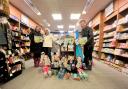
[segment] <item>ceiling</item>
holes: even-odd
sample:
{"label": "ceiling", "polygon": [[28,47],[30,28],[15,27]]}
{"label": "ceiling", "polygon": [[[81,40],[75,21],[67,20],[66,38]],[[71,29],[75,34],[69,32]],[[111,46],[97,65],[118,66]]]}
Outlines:
{"label": "ceiling", "polygon": [[[64,30],[65,31],[69,30],[69,25],[74,25],[76,24],[78,20],[70,20],[70,14],[73,13],[82,13],[82,12],[84,9],[86,5],[86,2],[89,0],[32,0],[33,3],[38,9],[42,14],[43,15],[39,16],[33,12],[31,8],[23,1],[25,0],[10,0],[11,3],[23,12],[32,19],[40,24],[45,25],[43,26],[47,27],[47,24],[45,22],[49,23],[51,26],[48,28],[52,31]],[[98,12],[104,8],[105,8],[105,6],[109,4],[112,0],[94,0],[94,1],[91,5],[90,7],[86,8],[87,12],[85,16],[84,15],[84,19],[88,20],[87,21],[87,22],[93,18],[97,13]],[[53,20],[52,15],[52,13],[61,13],[62,15],[62,20],[58,21]],[[58,25],[64,25],[64,28],[62,29],[58,29],[57,26]]]}

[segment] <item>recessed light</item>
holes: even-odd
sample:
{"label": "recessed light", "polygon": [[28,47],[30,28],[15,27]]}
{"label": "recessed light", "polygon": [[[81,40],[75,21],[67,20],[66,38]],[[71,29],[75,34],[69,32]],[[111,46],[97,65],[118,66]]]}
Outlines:
{"label": "recessed light", "polygon": [[62,29],[65,27],[62,25],[57,25],[57,28]]}
{"label": "recessed light", "polygon": [[78,20],[79,19],[81,14],[79,13],[73,13],[70,15],[70,19],[73,20]]}
{"label": "recessed light", "polygon": [[71,29],[74,29],[75,27],[75,25],[69,25],[70,30]]}
{"label": "recessed light", "polygon": [[62,20],[62,15],[60,14],[52,14],[53,19],[56,20]]}
{"label": "recessed light", "polygon": [[36,14],[40,16],[42,14],[39,12]]}
{"label": "recessed light", "polygon": [[48,27],[50,27],[51,26],[48,22]]}
{"label": "recessed light", "polygon": [[86,14],[86,13],[85,9],[82,13],[82,14]]}

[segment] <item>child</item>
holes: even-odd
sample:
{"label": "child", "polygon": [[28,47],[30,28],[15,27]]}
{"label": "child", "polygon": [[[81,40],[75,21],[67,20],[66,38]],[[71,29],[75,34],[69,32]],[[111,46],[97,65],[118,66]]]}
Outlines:
{"label": "child", "polygon": [[44,55],[44,57],[42,61],[43,66],[43,70],[44,76],[45,78],[49,76],[51,76],[52,73],[51,70],[50,66],[51,64],[49,57],[46,55]]}
{"label": "child", "polygon": [[88,75],[86,74],[82,68],[82,58],[81,57],[77,57],[77,64],[76,65],[78,73],[81,79],[87,79]]}
{"label": "child", "polygon": [[52,70],[55,75],[57,75],[60,68],[61,64],[60,58],[58,54],[54,53],[54,55],[52,55],[52,65],[51,63]]}
{"label": "child", "polygon": [[68,64],[70,65],[71,69],[70,74],[71,72],[72,77],[74,80],[78,80],[79,82],[80,79],[78,75],[77,70],[76,63],[77,65],[77,61],[78,60],[74,59],[71,55],[68,60]]}

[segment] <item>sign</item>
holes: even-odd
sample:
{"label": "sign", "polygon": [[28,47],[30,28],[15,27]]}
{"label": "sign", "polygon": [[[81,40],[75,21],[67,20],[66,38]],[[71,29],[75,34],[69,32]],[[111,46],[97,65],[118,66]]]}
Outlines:
{"label": "sign", "polygon": [[105,17],[106,17],[112,13],[113,13],[114,9],[114,4],[113,1],[110,5],[109,4],[105,10]]}
{"label": "sign", "polygon": [[29,25],[29,21],[28,17],[22,14],[21,17],[21,22],[27,25],[28,26]]}
{"label": "sign", "polygon": [[10,14],[10,18],[14,20],[19,21],[19,19],[15,16]]}

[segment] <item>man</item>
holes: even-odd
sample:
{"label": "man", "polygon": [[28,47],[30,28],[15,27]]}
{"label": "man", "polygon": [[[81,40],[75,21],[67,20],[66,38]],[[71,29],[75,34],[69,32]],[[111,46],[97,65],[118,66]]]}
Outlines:
{"label": "man", "polygon": [[31,43],[30,48],[32,53],[33,53],[34,62],[34,66],[37,67],[39,67],[40,60],[42,48],[42,42],[43,40],[41,32],[40,34],[41,28],[38,26],[36,26],[35,30],[33,32],[32,31],[30,35]]}
{"label": "man", "polygon": [[93,33],[93,29],[88,26],[87,25],[85,20],[81,20],[80,23],[81,29],[82,27],[81,36],[83,37],[87,37],[87,41],[85,45],[84,46],[84,54],[85,58],[84,61],[86,65],[87,69],[91,70],[92,68],[92,54],[94,46],[94,42]]}

